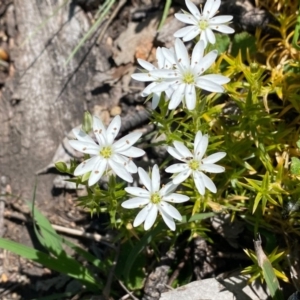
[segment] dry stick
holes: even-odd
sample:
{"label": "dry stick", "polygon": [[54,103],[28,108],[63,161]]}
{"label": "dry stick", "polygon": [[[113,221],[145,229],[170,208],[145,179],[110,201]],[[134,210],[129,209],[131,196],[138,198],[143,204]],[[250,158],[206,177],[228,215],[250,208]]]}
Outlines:
{"label": "dry stick", "polygon": [[7,179],[5,176],[1,176],[0,181],[0,236],[1,238],[4,234],[4,212],[6,200],[5,201],[6,189],[7,183]]}
{"label": "dry stick", "polygon": [[127,293],[128,294],[124,296],[119,300],[125,300],[129,298],[127,297],[132,297],[132,299],[136,300],[140,300],[134,296],[133,293],[128,290],[121,280],[118,280],[118,281],[120,285]]}
{"label": "dry stick", "polygon": [[104,26],[100,34],[99,35],[98,41],[99,43],[102,39],[108,27],[119,11],[126,2],[126,0],[123,0],[119,1],[119,2],[117,6],[112,13]]}
{"label": "dry stick", "polygon": [[[114,246],[110,244],[110,240],[104,237],[99,234],[95,234],[87,233],[81,230],[64,227],[59,225],[51,224],[51,225],[56,231],[68,234],[74,236],[85,237],[83,238],[91,239],[97,242],[105,242],[109,247],[114,248],[116,248]],[[24,215],[17,213],[4,212],[4,217],[8,218],[12,218],[25,222],[29,222],[29,221]],[[1,206],[1,201],[0,204]]]}

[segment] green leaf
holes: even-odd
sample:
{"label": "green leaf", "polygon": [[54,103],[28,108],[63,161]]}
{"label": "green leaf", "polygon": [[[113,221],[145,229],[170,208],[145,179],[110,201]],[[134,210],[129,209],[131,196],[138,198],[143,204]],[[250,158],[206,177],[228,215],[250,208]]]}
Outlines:
{"label": "green leaf", "polygon": [[292,174],[295,175],[300,175],[300,160],[298,158],[294,157],[292,157],[291,160],[291,167],[290,169]]}
{"label": "green leaf", "polygon": [[84,114],[82,126],[82,130],[87,134],[92,130],[93,118],[91,114],[90,114],[87,110]]}
{"label": "green leaf", "polygon": [[169,12],[170,7],[172,3],[172,0],[166,0],[166,1],[162,17],[157,30],[160,31],[164,24]]}
{"label": "green leaf", "polygon": [[67,173],[68,169],[67,165],[65,164],[67,163],[61,162],[57,162],[55,163],[55,167],[59,172],[63,173]]}
{"label": "green leaf", "polygon": [[299,139],[296,143],[296,144],[299,150],[300,148],[300,141]]}
{"label": "green leaf", "polygon": [[251,54],[256,52],[256,41],[254,36],[246,32],[242,32],[234,35],[233,42],[232,41],[231,55],[235,57],[238,55],[239,51],[241,51],[243,61],[246,57],[247,49],[249,49],[249,53]]}
{"label": "green leaf", "polygon": [[97,292],[99,292],[99,284],[90,271],[76,260],[68,256],[62,252],[59,257],[55,258],[51,257],[50,255],[45,253],[18,243],[4,239],[5,238],[0,238],[0,247],[21,256],[22,257],[38,263],[48,268],[61,273],[66,274],[71,277],[77,279],[90,290]]}
{"label": "green leaf", "polygon": [[189,223],[195,221],[202,220],[215,216],[215,213],[211,212],[207,213],[201,213],[195,214],[188,219],[188,217],[186,215],[182,216],[182,219],[180,223],[182,224]]}

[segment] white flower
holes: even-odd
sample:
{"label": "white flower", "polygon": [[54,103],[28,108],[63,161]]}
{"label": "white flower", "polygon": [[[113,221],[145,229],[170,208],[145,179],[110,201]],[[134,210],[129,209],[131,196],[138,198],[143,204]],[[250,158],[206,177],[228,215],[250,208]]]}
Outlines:
{"label": "white flower", "polygon": [[193,50],[191,60],[190,60],[187,49],[180,39],[175,39],[175,53],[173,54],[164,50],[163,51],[165,58],[172,64],[174,69],[172,70],[163,69],[150,71],[150,76],[161,78],[161,82],[157,82],[155,86],[151,88],[151,91],[155,93],[163,91],[171,87],[174,91],[171,97],[169,105],[169,109],[175,109],[184,98],[187,108],[190,110],[194,109],[196,104],[196,87],[212,92],[223,92],[224,90],[222,84],[228,83],[230,79],[222,75],[211,74],[207,75],[202,75],[214,62],[217,56],[217,51],[213,50],[204,56],[204,45],[203,41],[199,41],[195,46]]}
{"label": "white flower", "polygon": [[160,176],[158,166],[154,165],[152,172],[152,181],[149,176],[142,168],[138,168],[139,177],[146,189],[135,187],[129,187],[125,188],[126,191],[136,197],[122,203],[122,207],[129,209],[136,208],[146,205],[137,215],[132,226],[138,226],[144,222],[144,229],[147,230],[152,227],[156,219],[158,211],[160,212],[165,223],[171,230],[175,230],[175,223],[173,219],[181,221],[182,217],[176,208],[168,203],[181,203],[189,200],[188,196],[173,193],[177,186],[171,182],[160,188]]}
{"label": "white flower", "polygon": [[88,135],[80,129],[73,129],[73,132],[77,140],[70,140],[69,142],[72,147],[78,151],[89,155],[92,157],[78,165],[74,172],[75,177],[86,173],[91,172],[88,183],[89,187],[99,181],[104,172],[111,168],[118,176],[126,181],[131,182],[133,181],[132,177],[129,173],[137,173],[137,166],[132,162],[131,157],[141,157],[145,152],[138,148],[131,146],[141,137],[142,133],[131,133],[127,135],[115,142],[114,141],[121,127],[121,119],[118,114],[111,122],[107,129],[105,127],[100,119],[94,116],[93,119],[93,131],[96,137],[98,144]]}
{"label": "white flower", "polygon": [[208,146],[208,135],[202,135],[201,131],[198,131],[195,138],[193,154],[183,143],[176,141],[173,143],[176,148],[168,147],[168,151],[170,155],[183,162],[184,163],[179,163],[169,166],[165,171],[169,173],[179,173],[173,179],[173,184],[178,184],[182,182],[192,175],[197,189],[201,195],[205,195],[205,188],[209,189],[211,192],[216,193],[217,190],[215,185],[211,179],[206,175],[203,172],[219,173],[224,172],[225,168],[214,163],[226,156],[226,152],[218,152],[207,157],[203,158]]}
{"label": "white flower", "polygon": [[218,10],[221,4],[221,0],[207,0],[207,1],[201,14],[196,6],[189,0],[185,0],[187,6],[191,14],[187,12],[183,14],[179,13],[175,14],[175,17],[180,21],[191,25],[183,28],[175,32],[174,36],[177,37],[183,38],[183,41],[189,41],[196,37],[196,36],[200,34],[200,40],[204,40],[204,46],[206,47],[208,43],[214,44],[216,40],[212,29],[220,32],[229,34],[234,33],[234,30],[230,27],[224,24],[232,20],[234,16],[227,15],[214,17]]}
{"label": "white flower", "polygon": [[[146,70],[146,72],[140,73],[135,73],[131,75],[132,78],[138,81],[148,82],[150,81],[154,81],[144,89],[141,94],[142,97],[146,97],[152,93],[151,89],[157,85],[161,80],[159,77],[153,76],[149,73],[150,71],[160,69],[168,69],[172,66],[165,60],[161,47],[158,47],[156,51],[156,56],[158,67],[157,67],[150,63],[142,59],[138,59],[139,64]],[[161,96],[161,92],[154,92],[152,98],[152,109],[155,109],[158,105]],[[171,87],[165,91],[167,97],[171,95],[172,91]],[[167,49],[164,51],[169,52],[167,51],[172,51],[171,49]]]}

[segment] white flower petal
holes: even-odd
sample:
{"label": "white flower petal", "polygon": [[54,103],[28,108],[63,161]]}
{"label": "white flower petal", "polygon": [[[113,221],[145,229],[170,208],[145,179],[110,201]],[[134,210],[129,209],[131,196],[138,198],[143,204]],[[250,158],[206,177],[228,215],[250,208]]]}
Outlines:
{"label": "white flower petal", "polygon": [[[193,33],[198,30],[198,27],[194,25],[189,25],[191,26],[187,26],[182,28],[178,30],[174,33],[174,37],[179,38],[183,38],[190,34],[190,33],[194,34]],[[196,36],[198,34],[197,32]]]}
{"label": "white flower petal", "polygon": [[[164,47],[162,48],[162,52],[165,58],[169,63],[169,64],[173,65],[176,64],[175,53],[170,49],[168,49]],[[164,67],[168,69],[172,66],[167,67],[166,64],[168,62],[165,62],[165,66]]]}
{"label": "white flower petal", "polygon": [[198,145],[201,141],[202,137],[202,132],[200,131],[198,131],[195,138],[194,145],[194,153],[196,153],[196,148],[197,150]]}
{"label": "white flower petal", "polygon": [[175,80],[173,81],[164,81],[156,84],[156,86],[151,89],[151,92],[155,93],[160,92],[162,92],[170,88],[171,86],[175,81]]}
{"label": "white flower petal", "polygon": [[200,74],[199,75],[203,73],[214,63],[216,59],[218,54],[217,50],[213,50],[203,57],[195,67],[194,69],[196,73]]}
{"label": "white flower petal", "polygon": [[196,90],[194,85],[189,84],[189,85],[186,86],[185,93],[185,98],[186,106],[188,109],[189,110],[193,110],[195,108],[196,104]]}
{"label": "white flower petal", "polygon": [[196,18],[192,15],[187,13],[186,14],[180,13],[175,13],[175,15],[174,15],[176,19],[184,23],[188,24],[197,25],[197,21],[198,22]]}
{"label": "white flower petal", "polygon": [[140,132],[133,132],[123,137],[117,141],[113,144],[113,148],[115,151],[120,152],[127,150],[134,144],[135,144],[138,139],[142,136],[142,133]]}
{"label": "white flower petal", "polygon": [[200,169],[202,170],[200,171],[204,171],[212,173],[221,173],[225,171],[225,168],[221,166],[214,164],[202,164]]}
{"label": "white flower petal", "polygon": [[77,166],[74,172],[74,176],[79,176],[89,172],[92,171],[92,170],[97,163],[102,160],[99,156],[95,156],[83,162]]}
{"label": "white flower petal", "polygon": [[207,149],[208,143],[208,137],[207,135],[203,135],[197,146],[196,150],[195,148],[195,154],[194,152],[195,157],[199,160],[201,160],[205,153]]}
{"label": "white flower petal", "polygon": [[186,0],[185,2],[187,7],[189,10],[193,15],[196,19],[199,19],[200,18],[200,14],[199,10],[193,2],[189,0]]}
{"label": "white flower petal", "polygon": [[121,205],[124,208],[130,209],[137,208],[141,206],[143,206],[149,203],[149,199],[147,198],[139,198],[137,197],[123,202]]}
{"label": "white flower petal", "polygon": [[227,77],[222,75],[214,74],[207,74],[209,75],[205,75],[201,76],[201,80],[202,79],[208,80],[212,82],[220,85],[228,83],[230,80],[231,79]]}
{"label": "white flower petal", "polygon": [[174,141],[173,143],[177,151],[182,155],[182,159],[186,159],[191,157],[193,158],[194,156],[188,148],[182,143],[178,141]]}
{"label": "white flower petal", "polygon": [[102,122],[98,117],[94,116],[93,117],[93,131],[100,146],[106,143],[106,129]]}
{"label": "white flower petal", "polygon": [[121,125],[121,119],[119,115],[115,116],[109,125],[107,129],[106,134],[108,144],[112,144],[114,140],[119,132]]}
{"label": "white flower petal", "polygon": [[203,41],[199,41],[195,46],[192,53],[191,63],[191,67],[194,68],[200,62],[203,57],[204,53],[204,43]]}
{"label": "white flower petal", "polygon": [[176,70],[164,69],[158,69],[150,72],[155,77],[167,79],[171,79],[172,81],[178,78],[178,72]]}
{"label": "white flower petal", "polygon": [[152,204],[150,203],[142,209],[137,215],[134,221],[133,226],[136,227],[143,223],[148,215],[149,211],[152,206]]}
{"label": "white flower petal", "polygon": [[128,193],[134,196],[141,197],[146,197],[150,198],[150,195],[149,191],[146,190],[142,188],[136,187],[127,187],[126,186],[125,191]]}
{"label": "white flower petal", "polygon": [[189,31],[183,38],[183,41],[189,41],[193,39],[198,35],[201,33],[201,29],[199,27],[195,26],[194,26],[193,30]]}
{"label": "white flower petal", "polygon": [[107,161],[105,160],[101,160],[99,159],[93,169],[91,173],[88,181],[88,185],[91,186],[98,182],[102,176],[105,171],[107,167]]}
{"label": "white flower petal", "polygon": [[221,0],[207,0],[207,1],[204,7],[203,12],[203,16],[206,18],[210,18],[214,16],[217,12],[220,6],[221,2]]}
{"label": "white flower petal", "polygon": [[235,32],[233,28],[229,27],[230,26],[219,24],[221,25],[210,25],[210,28],[217,31],[222,32],[220,33],[230,34]]}
{"label": "white flower petal", "polygon": [[182,102],[184,95],[184,93],[186,85],[184,84],[180,84],[177,88],[173,93],[171,97],[171,99],[168,106],[169,109],[173,109],[177,108],[178,105]]}
{"label": "white flower petal", "polygon": [[216,153],[215,153],[203,159],[202,158],[202,163],[207,164],[215,163],[216,162],[220,160],[227,155],[226,154],[225,152],[218,152]]}
{"label": "white flower petal", "polygon": [[220,85],[209,80],[203,79],[201,77],[197,79],[196,86],[207,91],[212,92],[222,93],[224,92],[224,88]]}
{"label": "white flower petal", "polygon": [[146,82],[155,80],[155,78],[151,76],[149,72],[145,73],[135,73],[131,75],[132,78],[138,81]]}
{"label": "white flower petal", "polygon": [[205,30],[205,33],[208,40],[211,44],[215,44],[216,40],[215,36],[213,32],[210,28],[211,27],[207,27]]}
{"label": "white flower petal", "polygon": [[173,179],[173,183],[175,184],[179,184],[186,180],[190,175],[191,174],[191,170],[189,169],[180,173],[174,178]]}
{"label": "white flower petal", "polygon": [[169,215],[171,217],[177,220],[181,221],[182,219],[182,217],[178,210],[174,207],[168,203],[162,201],[159,205],[162,211],[163,211]]}
{"label": "white flower petal", "polygon": [[150,229],[153,225],[157,217],[157,214],[158,210],[157,205],[152,205],[152,207],[151,207],[144,223],[144,229],[146,230]]}
{"label": "white flower petal", "polygon": [[156,57],[159,70],[160,69],[164,68],[165,60],[165,58],[163,54],[162,49],[161,47],[157,47],[156,52]]}
{"label": "white flower petal", "polygon": [[158,192],[160,188],[160,175],[158,166],[155,164],[152,169],[152,177],[151,184],[152,182],[152,187],[151,191],[154,192]]}
{"label": "white flower petal", "polygon": [[205,186],[202,178],[200,174],[200,172],[193,172],[193,176],[195,184],[197,189],[201,196],[202,194],[202,197],[205,193]]}
{"label": "white flower petal", "polygon": [[187,49],[183,42],[178,38],[177,39],[176,37],[174,47],[175,45],[175,50],[177,62],[183,69],[188,69],[190,66],[190,61]]}
{"label": "white flower petal", "polygon": [[182,156],[175,148],[168,146],[167,150],[170,155],[179,160],[184,161],[185,161]]}
{"label": "white flower petal", "polygon": [[190,198],[188,196],[174,193],[168,195],[163,197],[163,201],[171,202],[172,203],[182,203],[188,201],[189,201]]}
{"label": "white flower petal", "polygon": [[217,191],[216,187],[212,180],[207,176],[204,173],[200,172],[199,172],[201,177],[202,177],[203,182],[206,188],[210,190],[212,193],[216,193]]}
{"label": "white flower petal", "polygon": [[161,92],[157,93],[153,93],[152,101],[152,105],[151,106],[154,111],[157,107],[159,103],[161,96]]}
{"label": "white flower petal", "polygon": [[131,159],[120,154],[115,154],[110,158],[113,160],[124,167],[129,173],[136,173],[137,171],[137,167],[133,161]]}
{"label": "white flower petal", "polygon": [[178,173],[188,169],[189,168],[187,164],[185,163],[176,163],[178,164],[174,164],[166,168],[165,171],[168,173]]}
{"label": "white flower petal", "polygon": [[172,217],[170,217],[166,212],[165,213],[163,209],[159,207],[159,210],[161,214],[164,221],[169,228],[173,231],[175,231],[176,228],[175,223]]}
{"label": "white flower petal", "polygon": [[137,60],[140,65],[145,69],[148,71],[152,71],[153,70],[157,68],[152,64],[142,59],[140,59],[138,58]]}
{"label": "white flower petal", "polygon": [[138,173],[141,181],[144,186],[146,187],[149,192],[152,192],[151,187],[151,181],[149,176],[147,172],[143,169],[139,167],[138,169]]}
{"label": "white flower petal", "polygon": [[204,45],[205,49],[208,43],[208,39],[206,34],[205,31],[201,31],[200,34],[200,41],[203,41]]}
{"label": "white flower petal", "polygon": [[159,83],[155,82],[153,82],[147,86],[141,93],[142,98],[143,97],[146,97],[152,93],[151,89],[157,85]]}
{"label": "white flower petal", "polygon": [[221,15],[223,16],[218,16],[214,17],[209,20],[209,25],[218,25],[224,23],[226,23],[232,20],[233,18],[233,16],[227,15]]}
{"label": "white flower petal", "polygon": [[116,174],[118,176],[124,180],[128,182],[132,182],[133,180],[132,176],[130,174],[124,167],[124,166],[116,162],[112,159],[109,159],[108,162],[111,168]]}
{"label": "white flower petal", "polygon": [[93,155],[98,155],[99,153],[99,146],[95,143],[93,141],[93,145],[92,143],[84,142],[77,140],[69,140],[69,145],[70,143],[71,147],[80,152]]}
{"label": "white flower petal", "polygon": [[88,143],[95,144],[94,140],[88,135],[85,132],[78,128],[74,128],[72,131],[75,136],[76,137],[78,141],[86,142]]}
{"label": "white flower petal", "polygon": [[132,146],[132,147],[124,151],[119,151],[119,154],[125,155],[125,156],[133,158],[134,157],[140,157],[144,155],[145,153],[145,151],[139,148],[135,147]]}
{"label": "white flower petal", "polygon": [[175,185],[173,182],[169,182],[160,189],[159,194],[162,198],[166,197],[166,196],[174,191],[175,191],[178,186],[179,185]]}

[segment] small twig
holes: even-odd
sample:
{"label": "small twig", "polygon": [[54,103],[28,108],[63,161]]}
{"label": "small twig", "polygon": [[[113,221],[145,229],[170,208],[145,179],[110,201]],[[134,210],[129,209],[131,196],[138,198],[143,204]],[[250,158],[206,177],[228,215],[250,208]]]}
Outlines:
{"label": "small twig", "polygon": [[6,187],[8,183],[7,184],[7,179],[5,176],[1,176],[0,181],[0,236],[1,238],[4,234],[4,213],[6,201],[5,196],[7,194]]}
{"label": "small twig", "polygon": [[106,23],[101,31],[100,35],[99,33],[98,42],[100,42],[101,41],[104,35],[107,30],[108,27],[111,23],[119,11],[126,2],[126,0],[123,0],[119,1],[119,2],[117,6],[112,13]]}
{"label": "small twig", "polygon": [[118,279],[118,281],[121,287],[126,291],[127,295],[126,295],[121,298],[120,299],[120,300],[124,300],[128,299],[128,296],[135,300],[140,300],[134,296],[133,293],[128,290],[121,280]]}

